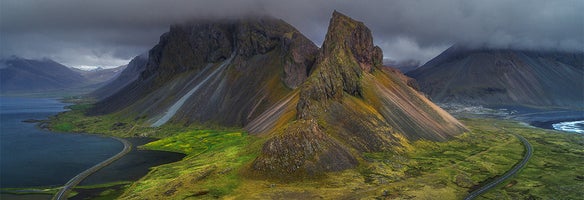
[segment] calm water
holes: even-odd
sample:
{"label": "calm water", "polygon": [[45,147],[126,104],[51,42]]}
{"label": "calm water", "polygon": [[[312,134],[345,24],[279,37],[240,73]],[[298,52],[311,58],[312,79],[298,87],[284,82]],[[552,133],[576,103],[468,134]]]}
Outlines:
{"label": "calm water", "polygon": [[0,188],[15,187],[63,185],[71,178],[86,169],[118,153],[123,147],[121,143],[111,138],[80,134],[60,134],[38,129],[35,124],[21,122],[28,119],[43,119],[62,111],[65,104],[53,99],[14,98],[0,97]]}

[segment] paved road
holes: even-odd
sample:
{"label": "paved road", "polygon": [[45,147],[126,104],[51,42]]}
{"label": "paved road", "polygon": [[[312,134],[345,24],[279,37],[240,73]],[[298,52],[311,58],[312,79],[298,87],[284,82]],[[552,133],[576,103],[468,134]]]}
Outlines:
{"label": "paved road", "polygon": [[122,138],[118,138],[112,137],[123,143],[124,147],[122,151],[106,160],[82,172],[71,179],[64,185],[61,189],[53,198],[53,200],[62,200],[67,199],[68,194],[71,190],[73,188],[90,175],[98,171],[104,167],[110,164],[119,159],[131,151],[132,146],[130,142]]}
{"label": "paved road", "polygon": [[526,165],[533,153],[533,149],[530,143],[523,137],[517,134],[512,134],[519,139],[523,144],[525,148],[526,151],[522,160],[510,170],[508,171],[504,174],[491,182],[472,192],[464,199],[466,200],[471,200],[475,198],[484,193],[490,189],[503,182],[515,174],[522,168]]}

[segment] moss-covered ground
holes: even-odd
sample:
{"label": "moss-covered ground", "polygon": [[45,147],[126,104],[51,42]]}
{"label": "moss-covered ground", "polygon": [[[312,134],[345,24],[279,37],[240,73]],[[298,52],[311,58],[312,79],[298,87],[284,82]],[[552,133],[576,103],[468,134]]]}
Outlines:
{"label": "moss-covered ground", "polygon": [[[239,130],[207,130],[191,126],[187,127],[176,125],[159,128],[140,127],[140,122],[123,121],[115,116],[84,117],[80,108],[54,118],[52,123],[69,122],[73,131],[96,130],[93,132],[119,136],[134,136],[140,132],[146,132],[148,136],[154,136],[162,139],[145,145],[139,148],[179,152],[188,154],[182,161],[154,167],[149,174],[138,181],[117,188],[102,191],[104,197],[128,199],[211,199],[215,198],[238,199],[304,199],[323,198],[328,199],[351,198],[406,199],[462,199],[471,191],[508,170],[522,159],[524,148],[520,141],[509,133],[516,133],[526,138],[534,148],[533,157],[517,175],[478,198],[483,199],[577,199],[584,195],[584,136],[530,127],[515,121],[488,119],[466,119],[460,120],[471,130],[451,141],[443,142],[415,141],[405,144],[405,152],[379,152],[363,154],[361,163],[357,168],[340,172],[328,173],[324,176],[298,180],[281,180],[263,177],[252,171],[250,163],[258,156],[265,138],[249,135]],[[114,128],[116,123],[128,123],[120,130]],[[133,128],[135,132],[122,133]]]}

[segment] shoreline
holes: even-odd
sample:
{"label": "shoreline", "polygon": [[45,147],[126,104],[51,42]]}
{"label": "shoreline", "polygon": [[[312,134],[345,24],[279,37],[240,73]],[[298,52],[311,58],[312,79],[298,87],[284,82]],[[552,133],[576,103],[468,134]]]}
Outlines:
{"label": "shoreline", "polygon": [[91,175],[95,173],[108,165],[109,165],[121,158],[131,151],[132,147],[131,143],[124,139],[110,136],[110,137],[119,141],[125,146],[120,152],[113,156],[91,167],[80,173],[71,179],[60,189],[58,193],[56,193],[53,199],[59,200],[63,199],[67,199],[70,191],[74,188],[81,182]]}
{"label": "shoreline", "polygon": [[[558,120],[540,121],[534,121],[528,122],[530,125],[535,127],[540,128],[558,131],[560,131],[562,130],[558,130],[553,128],[553,124],[564,122],[580,121],[584,120],[584,118],[568,118],[566,119],[561,119],[563,120],[556,119]],[[563,132],[568,132],[566,131],[562,131]],[[571,132],[569,133],[574,133],[572,132]]]}

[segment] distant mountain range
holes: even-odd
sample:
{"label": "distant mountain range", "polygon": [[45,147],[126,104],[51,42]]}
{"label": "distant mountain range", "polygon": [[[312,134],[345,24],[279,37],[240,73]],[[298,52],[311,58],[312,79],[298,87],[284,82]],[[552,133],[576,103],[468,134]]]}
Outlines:
{"label": "distant mountain range", "polygon": [[79,93],[83,91],[88,91],[97,88],[102,83],[114,77],[123,70],[123,66],[118,68],[87,71],[80,70],[68,67],[49,59],[27,59],[14,56],[0,60],[0,94],[5,95],[19,95],[37,93],[43,94],[58,93]]}
{"label": "distant mountain range", "polygon": [[249,132],[265,139],[263,150],[253,164],[253,170],[262,173],[284,176],[299,174],[317,174],[328,171],[337,171],[357,166],[362,154],[368,152],[399,150],[409,141],[424,139],[438,141],[446,140],[467,130],[459,122],[415,90],[413,80],[396,71],[382,66],[382,53],[379,47],[374,46],[370,30],[364,24],[335,11],[332,17],[325,41],[320,49],[291,25],[281,20],[266,17],[232,20],[202,21],[171,26],[170,31],[162,35],[158,44],[150,50],[148,55],[135,58],[117,79],[92,94],[101,100],[89,111],[90,115],[118,114],[137,120],[154,127],[170,124],[193,124],[228,127],[243,127]]}
{"label": "distant mountain range", "polygon": [[121,73],[127,66],[128,65],[123,65],[118,67],[112,68],[102,68],[100,67],[95,69],[89,70],[83,70],[75,68],[69,68],[71,69],[75,72],[81,75],[86,79],[86,83],[93,84],[98,84],[106,82],[113,79],[114,78],[121,74]]}
{"label": "distant mountain range", "polygon": [[500,49],[475,49],[458,46],[453,46],[438,56],[416,70],[408,72],[407,75],[416,79],[422,91],[429,95],[433,101],[444,103],[454,103],[491,106],[523,106],[541,108],[555,108],[584,109],[584,52],[535,51]]}

